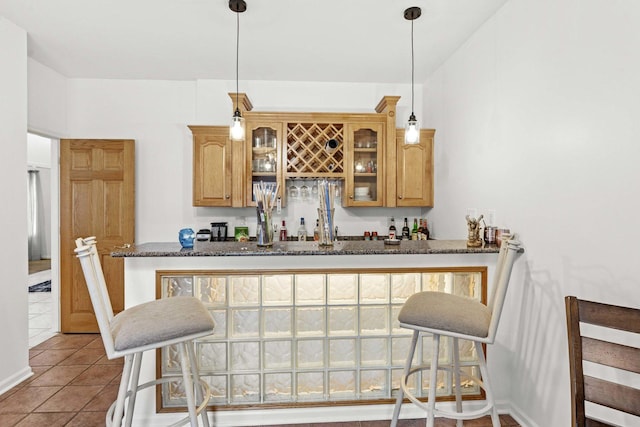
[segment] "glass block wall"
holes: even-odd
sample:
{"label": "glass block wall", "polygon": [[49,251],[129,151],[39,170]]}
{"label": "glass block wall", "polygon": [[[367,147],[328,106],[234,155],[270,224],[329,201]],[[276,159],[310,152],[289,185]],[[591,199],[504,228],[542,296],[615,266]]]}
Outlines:
{"label": "glass block wall", "polygon": [[[211,403],[219,409],[244,405],[293,406],[297,403],[317,403],[339,401],[379,401],[392,399],[397,391],[410,344],[411,330],[401,329],[396,316],[409,295],[425,290],[446,292],[486,301],[486,267],[457,268],[453,271],[426,269],[369,270],[364,274],[352,270],[271,272],[238,273],[234,272],[158,272],[161,298],[183,295],[195,295],[207,305],[216,325],[214,334],[197,342],[196,349],[200,372],[213,391]],[[179,407],[186,403],[180,380],[162,386],[162,408]],[[181,376],[176,347],[162,350],[160,359],[162,376]],[[476,356],[473,343],[460,341],[461,362],[477,376]],[[451,373],[439,372],[437,388],[439,397],[454,394]],[[413,390],[419,396],[427,396],[429,385],[428,370],[422,375],[414,375]],[[418,346],[415,357],[425,362],[430,361],[431,339],[425,339]],[[444,363],[451,362],[450,341],[442,339],[440,359]],[[481,392],[476,384],[464,381],[462,393],[477,396]]]}

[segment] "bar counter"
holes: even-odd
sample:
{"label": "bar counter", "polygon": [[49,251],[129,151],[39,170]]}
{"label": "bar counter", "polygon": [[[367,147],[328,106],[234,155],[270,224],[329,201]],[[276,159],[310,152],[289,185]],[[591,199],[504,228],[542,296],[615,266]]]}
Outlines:
{"label": "bar counter", "polygon": [[476,248],[467,247],[465,240],[453,240],[399,241],[395,244],[388,244],[381,240],[340,240],[329,246],[320,246],[317,242],[309,241],[305,242],[291,241],[274,242],[273,246],[267,247],[259,247],[255,241],[243,242],[206,242],[196,241],[193,248],[182,248],[180,244],[170,242],[146,243],[128,248],[117,249],[111,253],[111,257],[173,257],[228,256],[287,256],[310,255],[379,255],[438,254],[477,254],[496,253],[500,250],[497,245],[487,245]]}
{"label": "bar counter", "polygon": [[[388,245],[383,241],[345,240],[328,247],[319,247],[317,242],[274,242],[273,247],[258,247],[256,242],[196,242],[193,248],[185,249],[177,242],[152,242],[114,250],[111,257],[124,259],[125,281],[125,308],[155,299],[183,295],[196,295],[207,305],[216,323],[216,333],[198,343],[198,357],[204,377],[214,391],[211,416],[215,426],[248,426],[293,423],[311,423],[391,419],[393,400],[408,348],[410,334],[398,325],[397,314],[408,296],[425,289],[465,295],[483,301],[491,290],[491,282],[499,249],[496,245],[468,249],[465,240],[402,241],[399,245]],[[134,425],[163,425],[178,419],[180,414],[165,412],[182,406],[180,392],[168,390],[157,400],[153,390],[144,390],[137,398]],[[178,375],[170,352],[163,351],[159,359],[151,352],[145,355],[140,380],[152,380],[160,370],[165,375]],[[401,417],[422,417],[424,413],[406,404]],[[451,391],[450,381],[445,379],[445,394]],[[494,363],[489,355],[490,369],[501,370]],[[472,365],[474,355],[470,353],[468,359]]]}

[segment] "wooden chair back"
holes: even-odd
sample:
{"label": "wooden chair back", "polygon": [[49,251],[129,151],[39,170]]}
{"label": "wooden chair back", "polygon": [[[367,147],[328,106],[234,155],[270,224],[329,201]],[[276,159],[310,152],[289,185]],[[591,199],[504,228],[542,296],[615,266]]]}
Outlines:
{"label": "wooden chair back", "polygon": [[603,379],[583,374],[583,361],[588,361],[592,363],[640,374],[640,348],[620,344],[601,339],[596,339],[585,336],[581,333],[580,323],[640,334],[640,309],[617,306],[582,300],[568,295],[565,299],[569,350],[572,410],[572,427],[592,427],[613,425],[602,419],[599,411],[597,417],[585,414],[585,402],[589,402],[640,417],[640,389],[621,384],[611,379]]}

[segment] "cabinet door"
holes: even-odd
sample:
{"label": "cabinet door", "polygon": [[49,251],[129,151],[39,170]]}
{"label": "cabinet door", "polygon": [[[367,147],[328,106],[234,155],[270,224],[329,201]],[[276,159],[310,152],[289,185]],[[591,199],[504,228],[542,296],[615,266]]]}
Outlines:
{"label": "cabinet door", "polygon": [[193,206],[223,206],[228,207],[232,206],[232,198],[233,194],[232,181],[233,164],[232,157],[232,142],[229,137],[229,128],[225,126],[189,126],[193,134]]}
{"label": "cabinet door", "polygon": [[435,130],[430,129],[425,129],[421,130],[420,139],[420,144],[404,144],[404,130],[397,129],[396,143],[397,151],[397,186],[396,190],[397,194],[396,206],[400,207],[423,206],[433,206],[433,142]]}
{"label": "cabinet door", "polygon": [[284,206],[284,189],[282,167],[283,127],[283,123],[279,122],[260,122],[247,119],[246,124],[246,145],[247,159],[246,169],[247,173],[245,182],[246,206],[255,206],[255,200],[253,196],[253,184],[261,181],[267,184],[278,185],[278,194]]}
{"label": "cabinet door", "polygon": [[383,206],[382,163],[384,148],[384,123],[353,123],[347,125],[346,176],[343,205],[352,207],[361,206]]}

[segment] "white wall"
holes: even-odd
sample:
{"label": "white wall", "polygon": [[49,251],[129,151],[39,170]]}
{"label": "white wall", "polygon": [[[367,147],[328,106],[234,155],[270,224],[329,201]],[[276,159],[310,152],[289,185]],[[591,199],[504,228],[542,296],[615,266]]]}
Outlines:
{"label": "white wall", "polygon": [[0,145],[2,152],[0,159],[0,193],[5,201],[5,207],[0,210],[0,223],[3,229],[3,243],[0,247],[0,261],[2,268],[2,279],[0,283],[0,341],[3,347],[0,368],[0,394],[31,374],[31,370],[28,364],[28,329],[27,292],[26,288],[28,268],[27,237],[27,175],[25,171],[26,160],[27,116],[27,39],[26,32],[0,16],[0,93],[2,97],[0,104]]}
{"label": "white wall", "polygon": [[[512,285],[496,345],[488,351],[493,370],[506,369],[510,374],[498,379],[498,399],[509,400],[528,426],[562,426],[570,424],[570,399],[563,296],[570,295],[640,308],[640,277],[636,269],[640,231],[637,222],[640,205],[639,130],[640,104],[640,3],[634,1],[574,0],[511,0],[424,84],[424,125],[436,128],[435,183],[436,206],[429,214],[439,238],[461,238],[464,234],[466,208],[497,209],[498,224],[519,232],[526,249]],[[625,419],[623,426],[639,422]]]}
{"label": "white wall", "polygon": [[[235,82],[210,80],[193,82],[68,79],[68,124],[67,135],[72,138],[130,138],[136,140],[136,238],[137,242],[156,241],[176,241],[178,230],[184,227],[209,228],[212,221],[229,221],[231,236],[233,228],[246,218],[251,233],[255,233],[255,209],[198,208],[192,207],[192,137],[187,124],[228,125],[232,111],[231,99],[227,93],[235,91]],[[374,112],[374,108],[384,95],[402,95],[398,108],[399,126],[407,119],[411,85],[341,84],[306,82],[240,82],[240,90],[247,93],[256,111],[357,111]],[[362,234],[366,229],[386,234],[390,215],[416,217],[426,212],[418,208],[404,209],[339,209],[335,213],[341,234]],[[314,203],[293,202],[283,211],[282,218],[286,220],[291,232],[296,229],[301,216],[306,217],[310,233],[317,214]]]}

